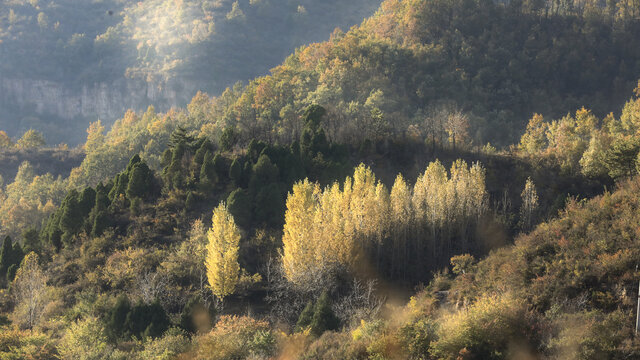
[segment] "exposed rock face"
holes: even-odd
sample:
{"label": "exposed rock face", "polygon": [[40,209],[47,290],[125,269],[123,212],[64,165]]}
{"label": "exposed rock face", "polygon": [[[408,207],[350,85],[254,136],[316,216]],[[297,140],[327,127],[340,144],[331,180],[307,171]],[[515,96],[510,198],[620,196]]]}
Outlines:
{"label": "exposed rock face", "polygon": [[10,107],[20,109],[29,109],[38,114],[49,114],[65,119],[71,119],[79,117],[87,118],[92,117],[99,118],[109,123],[121,117],[127,109],[142,110],[151,103],[160,111],[165,111],[174,106],[182,106],[188,102],[195,93],[195,86],[184,80],[174,80],[163,86],[152,84],[139,80],[125,79],[121,78],[111,83],[96,83],[75,88],[69,87],[59,83],[43,80],[0,78],[0,108]]}

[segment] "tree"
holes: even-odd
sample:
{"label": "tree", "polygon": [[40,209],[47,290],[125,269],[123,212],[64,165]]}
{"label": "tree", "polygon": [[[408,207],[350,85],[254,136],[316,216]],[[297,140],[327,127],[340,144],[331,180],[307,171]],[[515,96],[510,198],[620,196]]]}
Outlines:
{"label": "tree", "polygon": [[390,212],[392,227],[391,236],[393,240],[393,254],[391,264],[392,267],[405,270],[408,258],[409,227],[413,220],[413,211],[411,201],[411,190],[400,173],[396,178],[390,194]]}
{"label": "tree", "polygon": [[5,131],[0,131],[0,149],[9,148],[13,146],[13,143],[11,139],[7,134]]}
{"label": "tree", "polygon": [[579,162],[582,169],[583,174],[590,177],[599,177],[608,175],[608,171],[606,161],[607,150],[610,148],[612,140],[610,136],[603,131],[594,131],[589,143],[587,150],[583,154]]}
{"label": "tree", "polygon": [[238,158],[237,158],[235,159],[234,159],[230,167],[229,172],[229,178],[233,181],[236,186],[240,186],[242,182],[243,171],[243,167],[242,164]]}
{"label": "tree", "polygon": [[132,336],[138,339],[156,338],[161,336],[169,327],[171,323],[169,318],[164,309],[157,300],[150,304],[146,304],[142,302],[138,302],[135,306],[133,306],[127,315],[124,324],[126,337],[130,337]]}
{"label": "tree", "polygon": [[312,301],[309,301],[303,310],[300,314],[298,320],[296,324],[296,331],[303,331],[310,326],[313,320],[314,310],[314,306]]}
{"label": "tree", "polygon": [[123,336],[125,331],[125,323],[127,316],[131,309],[131,305],[127,296],[122,294],[116,301],[116,303],[110,311],[107,317],[106,324],[106,330],[107,334],[111,340],[115,342]]}
{"label": "tree", "polygon": [[449,136],[453,146],[453,150],[456,151],[456,141],[461,141],[465,139],[468,135],[469,121],[467,115],[463,113],[459,110],[456,110],[448,114],[446,125],[445,124],[445,128]]}
{"label": "tree", "polygon": [[238,188],[231,193],[227,199],[227,207],[229,211],[238,225],[244,228],[246,228],[250,226],[252,222],[252,203],[251,198],[248,193],[245,189]]}
{"label": "tree", "polygon": [[24,230],[22,234],[23,243],[24,247],[23,250],[28,253],[32,251],[38,251],[41,247],[39,235],[37,230],[35,227],[31,227]]}
{"label": "tree", "polygon": [[322,335],[326,331],[333,330],[337,330],[340,324],[339,320],[332,310],[330,298],[328,293],[324,292],[320,297],[316,303],[312,320],[310,325],[311,327],[311,331],[314,335],[318,336]]}
{"label": "tree", "polygon": [[93,153],[97,151],[104,145],[105,141],[104,131],[105,129],[100,120],[96,122],[91,122],[87,131],[87,139],[84,146],[85,154]]}
{"label": "tree", "polygon": [[6,236],[3,241],[2,247],[0,250],[0,277],[3,278],[6,276],[7,269],[13,264],[15,263],[14,258],[13,260],[12,241],[9,236]]}
{"label": "tree", "polygon": [[450,262],[452,266],[452,272],[457,275],[465,274],[471,271],[475,263],[475,259],[473,255],[467,254],[459,255],[450,258]]}
{"label": "tree", "polygon": [[546,147],[547,143],[546,132],[548,125],[544,121],[543,115],[535,114],[529,121],[525,133],[521,138],[520,143],[518,146],[520,150],[530,155],[538,154]]}
{"label": "tree", "polygon": [[153,174],[145,162],[140,162],[135,164],[129,172],[129,179],[127,185],[126,194],[129,199],[140,198],[144,198],[151,193],[153,184]]}
{"label": "tree", "polygon": [[237,144],[238,140],[238,136],[234,127],[226,127],[223,131],[220,140],[220,147],[222,151],[228,151],[232,150],[235,145]]}
{"label": "tree", "polygon": [[200,332],[204,333],[211,330],[211,322],[216,318],[215,308],[207,306],[204,304],[200,296],[193,296],[184,307],[180,319],[180,326],[186,331],[193,334]]}
{"label": "tree", "polygon": [[108,358],[113,351],[113,347],[108,344],[108,338],[100,320],[94,317],[91,317],[86,319],[74,321],[66,331],[57,348],[62,358],[69,359],[97,360]]}
{"label": "tree", "polygon": [[23,148],[36,148],[44,146],[46,143],[43,134],[33,129],[31,129],[26,132],[23,135],[17,142],[18,147]]}
{"label": "tree", "polygon": [[293,191],[289,195],[286,202],[285,223],[283,230],[283,244],[282,263],[286,278],[291,282],[300,286],[308,284],[310,280],[319,275],[321,271],[321,263],[316,255],[317,249],[317,241],[314,241],[312,229],[314,229],[314,211],[316,204],[316,199],[320,192],[319,186],[306,180],[293,184]]}
{"label": "tree", "polygon": [[636,160],[640,151],[640,143],[638,139],[632,138],[623,138],[614,141],[611,147],[607,152],[606,156],[607,160],[606,163],[608,170],[609,176],[614,179],[629,177],[635,174],[636,168]]}
{"label": "tree", "polygon": [[522,201],[521,214],[521,218],[523,230],[527,231],[531,229],[531,226],[534,220],[535,209],[536,210],[538,206],[538,197],[536,189],[534,184],[530,177],[526,181],[524,190],[521,194]]}
{"label": "tree", "polygon": [[12,287],[12,292],[16,305],[13,315],[14,321],[22,327],[31,329],[39,322],[46,303],[47,288],[46,284],[47,278],[45,274],[38,263],[38,257],[34,252],[30,252],[24,259],[16,274]]}
{"label": "tree", "polygon": [[238,261],[239,242],[241,238],[240,232],[232,216],[223,201],[213,212],[212,222],[212,226],[207,235],[208,239],[206,264],[208,280],[214,295],[221,299],[234,293],[238,281],[240,268]]}

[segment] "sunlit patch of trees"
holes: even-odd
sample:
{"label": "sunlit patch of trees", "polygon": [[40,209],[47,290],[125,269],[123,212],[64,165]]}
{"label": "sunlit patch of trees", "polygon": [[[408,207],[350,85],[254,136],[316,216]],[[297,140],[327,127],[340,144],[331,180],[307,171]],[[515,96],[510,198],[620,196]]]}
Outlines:
{"label": "sunlit patch of trees", "polygon": [[[541,159],[549,158],[567,172],[580,172],[586,176],[597,178],[608,178],[616,179],[627,178],[638,173],[638,155],[640,151],[640,141],[638,137],[638,131],[640,127],[640,97],[636,96],[628,101],[622,109],[621,115],[617,118],[611,113],[602,119],[597,118],[591,111],[584,108],[577,110],[574,117],[570,114],[560,119],[549,122],[545,121],[541,115],[537,114],[532,117],[518,145],[518,151],[525,156]],[[638,95],[639,88],[635,90]]]}
{"label": "sunlit patch of trees", "polygon": [[283,235],[283,251],[282,262],[287,279],[301,287],[317,286],[322,283],[322,278],[337,268],[350,268],[356,273],[361,270],[362,263],[370,262],[377,271],[403,278],[411,277],[417,279],[423,273],[440,265],[440,260],[450,254],[471,251],[474,247],[474,227],[486,212],[488,199],[485,187],[485,170],[478,162],[469,167],[464,161],[454,162],[449,174],[439,161],[430,164],[411,190],[400,174],[397,178],[391,192],[377,180],[371,169],[362,164],[356,168],[352,177],[348,177],[342,185],[337,182],[323,189],[317,184],[306,180],[295,184],[288,198]]}

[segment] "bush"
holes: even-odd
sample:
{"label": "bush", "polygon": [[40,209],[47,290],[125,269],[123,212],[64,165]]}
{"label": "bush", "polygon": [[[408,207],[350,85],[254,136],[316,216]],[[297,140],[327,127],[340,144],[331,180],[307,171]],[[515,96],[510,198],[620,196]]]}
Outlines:
{"label": "bush", "polygon": [[108,339],[104,328],[100,321],[96,318],[88,318],[88,319],[77,321],[71,324],[58,345],[58,350],[63,359],[69,359],[96,360],[103,359],[107,359],[114,349],[108,344]]}
{"label": "bush", "polygon": [[535,338],[527,332],[532,327],[528,318],[527,310],[523,301],[517,300],[508,294],[499,296],[485,296],[467,308],[442,317],[440,323],[440,327],[437,331],[437,340],[431,343],[430,355],[440,359],[457,359],[462,354],[470,358],[487,359],[502,359],[506,357],[509,345]]}
{"label": "bush", "polygon": [[175,327],[169,330],[161,337],[147,341],[144,345],[144,349],[138,353],[138,358],[141,360],[170,360],[175,359],[178,355],[187,351],[190,344],[189,340],[185,333]]}
{"label": "bush", "polygon": [[195,345],[194,350],[186,357],[190,359],[203,360],[243,359],[253,356],[261,356],[266,357],[271,356],[275,353],[276,345],[275,338],[272,333],[267,322],[263,321],[259,321],[248,317],[228,316],[222,316],[216,325],[213,331],[205,335],[200,336],[195,339]]}

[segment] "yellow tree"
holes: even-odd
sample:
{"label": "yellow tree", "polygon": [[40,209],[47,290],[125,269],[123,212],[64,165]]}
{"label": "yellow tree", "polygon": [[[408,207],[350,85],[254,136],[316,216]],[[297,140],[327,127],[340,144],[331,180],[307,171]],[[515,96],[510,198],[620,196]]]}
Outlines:
{"label": "yellow tree", "polygon": [[314,220],[314,238],[319,244],[318,252],[316,256],[317,260],[325,263],[333,261],[346,265],[352,260],[354,248],[353,237],[348,231],[348,226],[345,220],[343,194],[338,183],[335,183],[331,186],[326,188],[322,194],[317,208],[316,208]]}
{"label": "yellow tree", "polygon": [[286,202],[285,223],[283,230],[283,244],[282,263],[286,278],[291,282],[298,285],[302,285],[316,277],[321,269],[318,257],[318,240],[313,238],[315,223],[314,219],[318,198],[320,194],[319,186],[306,180],[294,184],[293,190],[289,195]]}
{"label": "yellow tree", "polygon": [[538,154],[546,148],[547,142],[546,132],[548,125],[544,120],[543,116],[539,114],[535,114],[529,121],[525,133],[521,138],[520,143],[518,146],[520,150],[530,155],[534,155]]}
{"label": "yellow tree", "polygon": [[226,204],[222,203],[213,211],[212,226],[207,235],[208,239],[206,264],[208,280],[214,295],[221,299],[233,293],[238,282],[240,268],[238,261],[239,242],[241,237],[240,232],[227,208]]}
{"label": "yellow tree", "polygon": [[406,270],[406,265],[408,258],[408,230],[414,215],[411,202],[411,191],[406,182],[400,173],[396,178],[390,194],[390,206],[391,236],[393,243],[392,273],[396,269]]}

